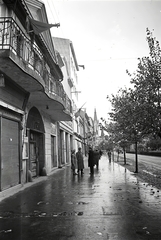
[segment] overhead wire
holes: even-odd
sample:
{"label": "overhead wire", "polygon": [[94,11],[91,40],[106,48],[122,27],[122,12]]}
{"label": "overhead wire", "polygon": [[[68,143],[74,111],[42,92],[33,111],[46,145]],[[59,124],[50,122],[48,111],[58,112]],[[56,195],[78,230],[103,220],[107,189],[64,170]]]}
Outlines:
{"label": "overhead wire", "polygon": [[[56,23],[56,19],[54,15],[52,10],[50,9],[52,9],[50,5],[48,0],[44,1],[47,3],[48,7],[49,10],[52,16],[52,17]],[[54,9],[55,11],[55,8]]]}
{"label": "overhead wire", "polygon": [[[48,11],[47,15],[49,13],[54,21],[57,22],[59,22],[60,24],[60,28],[58,28],[58,30],[63,37],[64,37],[65,34],[64,33],[61,25],[61,20],[60,22],[59,16],[55,7],[54,2],[53,0],[46,0],[45,3],[46,4],[47,3],[48,7]],[[53,11],[54,8],[54,13]],[[55,12],[55,16],[54,14]]]}
{"label": "overhead wire", "polygon": [[98,59],[88,59],[85,61],[95,61],[93,62],[97,61],[95,62],[100,61],[113,61],[118,60],[116,61],[123,60],[138,60],[138,57],[134,57],[130,58],[126,57],[128,58],[124,57],[121,57],[123,58],[112,58]]}

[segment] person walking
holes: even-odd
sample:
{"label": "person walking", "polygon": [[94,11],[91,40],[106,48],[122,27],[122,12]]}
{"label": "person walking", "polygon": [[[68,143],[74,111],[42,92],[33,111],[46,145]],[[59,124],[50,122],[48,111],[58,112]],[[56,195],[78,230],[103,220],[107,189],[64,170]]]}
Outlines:
{"label": "person walking", "polygon": [[110,163],[111,161],[111,151],[109,149],[108,153],[108,157]]}
{"label": "person walking", "polygon": [[84,168],[84,161],[82,152],[80,147],[79,146],[78,151],[76,154],[77,163],[78,169],[77,171],[79,175],[79,171],[81,171],[81,174],[84,174],[83,170]]}
{"label": "person walking", "polygon": [[71,168],[73,172],[73,175],[79,175],[75,172],[77,163],[76,159],[75,150],[71,150]]}
{"label": "person walking", "polygon": [[97,148],[94,152],[94,162],[96,166],[97,171],[99,167],[100,154]]}
{"label": "person walking", "polygon": [[99,151],[100,157],[100,159],[103,153],[101,149]]}
{"label": "person walking", "polygon": [[90,174],[93,175],[94,173],[94,164],[95,166],[94,157],[94,152],[92,148],[93,147],[89,147],[88,158],[88,167],[90,167]]}

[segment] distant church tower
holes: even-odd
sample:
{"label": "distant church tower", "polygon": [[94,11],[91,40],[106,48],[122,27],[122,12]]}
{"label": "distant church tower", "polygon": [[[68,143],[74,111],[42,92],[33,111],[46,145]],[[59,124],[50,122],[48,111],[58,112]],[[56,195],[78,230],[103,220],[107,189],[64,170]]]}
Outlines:
{"label": "distant church tower", "polygon": [[94,132],[95,136],[98,136],[98,130],[99,124],[98,126],[99,123],[97,117],[96,109],[94,109]]}
{"label": "distant church tower", "polygon": [[96,109],[94,109],[94,118],[93,122],[94,126],[93,125],[94,131],[94,146],[98,145],[99,131],[99,120],[98,122],[97,116]]}

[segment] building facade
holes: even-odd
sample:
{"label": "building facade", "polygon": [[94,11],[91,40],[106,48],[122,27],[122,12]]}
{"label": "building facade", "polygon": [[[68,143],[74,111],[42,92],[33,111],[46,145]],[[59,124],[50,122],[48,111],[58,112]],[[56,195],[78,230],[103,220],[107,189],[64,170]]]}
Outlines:
{"label": "building facade", "polygon": [[[35,177],[48,174],[55,168],[69,162],[69,150],[62,153],[61,148],[69,149],[70,140],[72,131],[72,103],[65,91],[62,83],[63,79],[63,74],[58,64],[55,50],[50,31],[51,26],[48,22],[45,6],[43,3],[35,0],[16,1],[8,0],[2,0],[0,3],[0,94],[0,192],[16,185],[30,181]],[[71,133],[64,135],[64,131],[62,134],[62,126]],[[62,139],[68,139],[66,147]],[[70,122],[66,127],[65,121]]]}
{"label": "building facade", "polygon": [[72,103],[73,114],[72,117],[72,124],[70,130],[65,128],[65,125],[67,126],[69,124],[67,121],[64,126],[64,122],[60,122],[60,127],[63,132],[64,136],[67,134],[70,134],[69,138],[63,138],[62,140],[66,146],[68,140],[71,151],[73,149],[78,150],[78,147],[82,147],[82,138],[80,138],[79,132],[81,131],[80,128],[82,125],[79,124],[79,120],[78,119],[75,115],[78,109],[79,101],[78,92],[78,74],[79,68],[73,44],[71,40],[63,38],[53,37],[53,40],[55,48],[60,55],[61,56],[58,55],[59,59],[61,57],[60,65],[64,76],[63,84],[64,88]]}

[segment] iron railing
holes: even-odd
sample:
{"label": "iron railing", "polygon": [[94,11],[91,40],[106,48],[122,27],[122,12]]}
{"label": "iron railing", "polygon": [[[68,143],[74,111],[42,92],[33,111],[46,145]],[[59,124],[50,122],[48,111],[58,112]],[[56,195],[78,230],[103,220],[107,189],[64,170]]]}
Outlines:
{"label": "iron railing", "polygon": [[39,77],[44,81],[45,87],[45,91],[52,94],[54,96],[60,97],[63,100],[65,108],[71,113],[72,113],[72,108],[71,101],[68,97],[64,90],[62,83],[54,79],[50,72],[50,68],[45,60],[45,57],[41,50],[37,45],[34,40],[34,36],[33,34],[33,38],[29,38],[29,34],[27,34],[26,30],[12,18],[10,17],[0,17],[0,50],[9,50],[21,61],[25,64],[25,66],[36,72]]}

